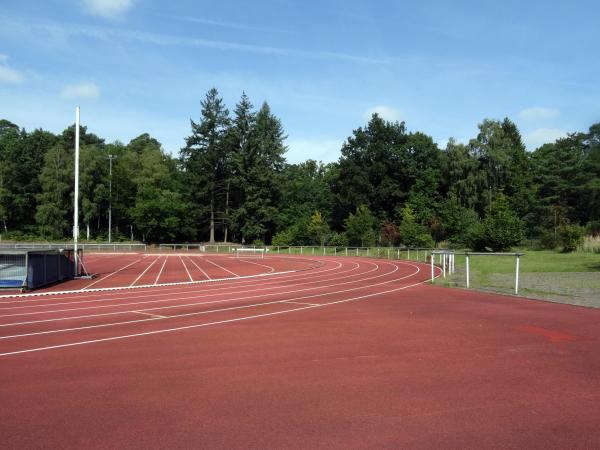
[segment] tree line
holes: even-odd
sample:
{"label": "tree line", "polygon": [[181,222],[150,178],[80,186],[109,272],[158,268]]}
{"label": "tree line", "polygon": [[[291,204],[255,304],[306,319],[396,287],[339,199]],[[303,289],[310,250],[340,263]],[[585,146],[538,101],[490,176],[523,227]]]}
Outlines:
{"label": "tree line", "polygon": [[[81,126],[80,187],[82,238],[104,240],[108,233],[108,207],[112,205],[113,235],[118,240],[138,239],[146,242],[215,241],[285,245],[400,245],[430,247],[440,242],[477,249],[505,250],[520,243],[524,238],[535,239],[547,247],[574,247],[585,231],[598,234],[600,226],[600,123],[528,153],[518,129],[510,119],[482,121],[478,134],[465,145],[451,139],[442,150],[427,133],[408,131],[404,122],[388,122],[375,113],[366,125],[356,128],[342,146],[339,161],[327,164],[311,160],[296,164],[287,163],[284,127],[265,101],[257,110],[244,93],[231,113],[214,87],[204,96],[198,120],[190,120],[190,133],[178,155],[167,154],[157,140],[145,132],[128,143],[108,142]],[[39,129],[29,132],[6,120],[0,120],[0,227],[5,239],[64,239],[70,236],[73,210],[73,156],[75,129],[72,125],[58,135]],[[112,178],[109,173],[109,155],[113,160]]]}

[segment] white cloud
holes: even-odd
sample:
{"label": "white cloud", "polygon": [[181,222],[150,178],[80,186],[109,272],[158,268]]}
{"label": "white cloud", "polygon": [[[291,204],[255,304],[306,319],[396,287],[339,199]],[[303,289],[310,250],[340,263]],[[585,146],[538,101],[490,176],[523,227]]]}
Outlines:
{"label": "white cloud", "polygon": [[384,105],[378,105],[367,110],[364,115],[364,120],[369,120],[375,112],[383,119],[391,122],[400,121],[404,120],[404,114],[400,111],[392,107]]}
{"label": "white cloud", "polygon": [[534,150],[544,144],[553,142],[560,138],[567,137],[567,132],[561,129],[547,128],[539,128],[525,135],[524,140],[527,146],[530,150]]}
{"label": "white cloud", "polygon": [[86,82],[82,83],[68,85],[61,91],[61,96],[68,99],[83,98],[94,99],[100,97],[100,90],[98,86],[94,83],[89,83]]}
{"label": "white cloud", "polygon": [[288,148],[288,152],[286,156],[289,161],[293,163],[298,163],[310,159],[321,161],[325,163],[336,161],[339,157],[343,141],[338,139],[328,139],[293,139],[286,142]]}
{"label": "white cloud", "polygon": [[21,72],[18,71],[7,66],[6,64],[9,58],[8,55],[0,53],[0,83],[19,83],[23,81],[24,77]]}
{"label": "white cloud", "polygon": [[107,18],[114,18],[122,15],[128,11],[133,5],[135,0],[83,0],[83,5],[86,11],[90,14]]}
{"label": "white cloud", "polygon": [[22,74],[18,71],[10,68],[6,66],[0,64],[0,83],[20,83],[24,78]]}
{"label": "white cloud", "polygon": [[524,120],[531,121],[535,121],[552,119],[557,117],[560,115],[560,111],[558,108],[536,107],[531,107],[522,110],[518,113],[519,117]]}

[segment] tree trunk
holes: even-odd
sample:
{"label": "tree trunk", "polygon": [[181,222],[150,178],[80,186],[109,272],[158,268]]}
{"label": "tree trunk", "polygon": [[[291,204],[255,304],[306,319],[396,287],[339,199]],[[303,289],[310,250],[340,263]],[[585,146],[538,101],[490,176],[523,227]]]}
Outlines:
{"label": "tree trunk", "polygon": [[214,208],[214,192],[211,192],[210,211],[210,231],[209,240],[210,244],[215,243],[215,229]]}
{"label": "tree trunk", "polygon": [[229,212],[229,199],[230,183],[228,180],[227,184],[226,193],[225,218],[224,223],[224,237],[223,242],[226,243],[228,238],[228,234]]}

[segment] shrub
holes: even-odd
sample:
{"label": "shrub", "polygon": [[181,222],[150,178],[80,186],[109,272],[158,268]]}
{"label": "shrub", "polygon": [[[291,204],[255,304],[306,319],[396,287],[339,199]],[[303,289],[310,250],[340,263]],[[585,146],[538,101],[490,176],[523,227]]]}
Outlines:
{"label": "shrub", "polygon": [[577,225],[565,225],[560,227],[558,232],[560,243],[563,248],[563,252],[570,252],[574,251],[583,243],[584,233],[584,228]]}
{"label": "shrub", "polygon": [[401,213],[402,217],[402,221],[399,228],[400,237],[403,244],[412,247],[421,247],[432,248],[434,245],[433,239],[424,226],[416,221],[414,213],[410,205],[406,204]]}
{"label": "shrub", "polygon": [[288,228],[279,232],[273,237],[272,242],[272,246],[286,246],[293,245],[294,235],[291,229],[292,228]]}
{"label": "shrub", "polygon": [[474,237],[482,238],[484,242],[476,242],[481,246],[487,247],[494,251],[507,251],[512,247],[520,243],[524,236],[524,224],[509,207],[507,198],[501,193],[494,202],[490,205],[485,218],[482,224],[483,230],[479,230],[475,229],[475,231],[482,234]]}
{"label": "shrub", "polygon": [[375,232],[376,221],[369,208],[365,205],[361,205],[357,207],[355,214],[351,213],[345,221],[345,233],[350,244],[364,247],[369,246],[373,246],[377,240],[377,236]]}
{"label": "shrub", "polygon": [[347,235],[346,237],[345,233],[340,233],[334,232],[329,235],[327,244],[330,246],[341,247],[346,247],[349,245]]}

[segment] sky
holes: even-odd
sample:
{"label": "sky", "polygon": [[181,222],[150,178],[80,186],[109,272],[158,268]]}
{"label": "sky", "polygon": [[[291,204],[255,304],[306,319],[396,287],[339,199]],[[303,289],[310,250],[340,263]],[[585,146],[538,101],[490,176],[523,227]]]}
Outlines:
{"label": "sky", "polygon": [[405,121],[408,130],[426,132],[443,148],[450,137],[464,143],[477,135],[477,125],[486,118],[514,120],[530,150],[571,132],[584,131],[600,120],[600,59],[598,55],[600,5],[597,1],[477,0],[403,2],[388,0],[283,0],[227,1],[188,0],[167,2],[156,0],[2,0],[0,11],[0,116],[28,130],[41,128],[58,133],[74,122],[75,105],[81,105],[82,125],[108,141],[127,141],[146,132],[159,140],[167,152],[177,155],[190,131],[190,120],[200,118],[200,102],[210,88],[216,86],[231,111],[244,91],[258,109],[264,100],[281,120],[287,134],[288,162],[296,163],[311,158],[327,162],[338,160],[343,141],[357,128],[366,124],[373,111],[390,121]]}

